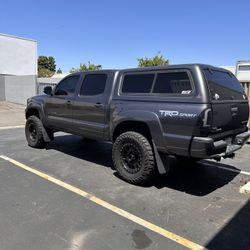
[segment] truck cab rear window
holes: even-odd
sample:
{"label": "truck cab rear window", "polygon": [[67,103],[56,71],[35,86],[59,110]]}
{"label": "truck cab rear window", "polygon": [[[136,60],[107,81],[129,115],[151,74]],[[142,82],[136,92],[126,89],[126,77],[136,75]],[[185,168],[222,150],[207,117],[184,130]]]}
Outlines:
{"label": "truck cab rear window", "polygon": [[243,88],[240,83],[236,78],[235,76],[227,72],[214,70],[206,69],[204,71],[205,76],[207,80],[211,98],[211,100],[218,100],[216,101],[225,100],[244,100],[245,98],[244,92]]}

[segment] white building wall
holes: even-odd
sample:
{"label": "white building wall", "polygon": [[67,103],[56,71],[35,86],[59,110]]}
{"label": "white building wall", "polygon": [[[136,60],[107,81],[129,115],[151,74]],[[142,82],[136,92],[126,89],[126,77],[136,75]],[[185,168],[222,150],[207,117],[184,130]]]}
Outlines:
{"label": "white building wall", "polygon": [[[250,83],[250,61],[238,61],[236,65],[237,66],[219,66],[221,67],[232,72],[237,78],[241,83]],[[246,69],[244,70],[241,69],[241,66],[247,66],[247,71]]]}
{"label": "white building wall", "polygon": [[15,37],[3,34],[0,34],[0,74],[15,75],[37,75],[37,42],[35,41],[22,38]]}
{"label": "white building wall", "polygon": [[236,67],[234,66],[220,66],[220,67],[230,71],[231,72],[235,75],[236,73]]}
{"label": "white building wall", "polygon": [[36,77],[34,76],[28,75],[30,76],[5,76],[5,91],[6,101],[13,102],[13,103],[26,104],[29,97],[36,95]]}
{"label": "white building wall", "polygon": [[0,97],[0,101],[4,100],[16,103],[25,104],[27,99],[32,96],[36,95],[36,89],[37,67],[37,42],[33,40],[26,39],[3,34],[0,34]]}
{"label": "white building wall", "polygon": [[0,101],[4,101],[5,99],[5,77],[0,75]]}

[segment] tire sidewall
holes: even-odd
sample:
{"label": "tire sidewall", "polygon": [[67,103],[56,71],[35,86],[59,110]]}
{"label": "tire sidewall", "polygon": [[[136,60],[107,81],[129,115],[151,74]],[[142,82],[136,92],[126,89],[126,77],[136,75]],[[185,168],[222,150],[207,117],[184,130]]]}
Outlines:
{"label": "tire sidewall", "polygon": [[[29,146],[36,148],[40,148],[45,146],[45,143],[43,139],[42,126],[42,124],[39,118],[34,116],[30,116],[27,120],[26,122],[25,129],[26,140],[27,140]],[[30,133],[29,128],[31,124],[35,127],[36,131],[36,136],[35,140],[32,140],[30,137]]]}
{"label": "tire sidewall", "polygon": [[[113,146],[113,159],[115,166],[116,169],[118,173],[124,180],[137,184],[143,183],[148,181],[153,175],[153,173],[151,173],[147,176],[146,170],[149,166],[148,165],[150,162],[152,165],[152,157],[153,153],[151,153],[147,150],[145,150],[145,144],[144,146],[145,140],[147,138],[143,137],[144,141],[140,140],[140,136],[141,138],[143,136],[138,133],[134,132],[126,132],[118,137],[115,142]],[[141,167],[139,171],[135,173],[129,173],[123,166],[123,161],[121,158],[121,151],[124,144],[128,142],[134,144],[141,154]],[[147,139],[146,141],[147,145],[146,146],[151,148],[151,146]],[[152,168],[152,166],[149,167]]]}
{"label": "tire sidewall", "polygon": [[[145,166],[145,159],[146,157],[140,144],[135,140],[131,138],[125,138],[120,141],[118,146],[118,150],[116,150],[115,155],[116,153],[115,158],[118,160],[117,165],[119,172],[122,172],[122,175],[125,175],[129,177],[129,179],[134,178],[136,179],[140,177],[142,173]],[[141,163],[142,165],[140,169],[137,173],[133,174],[128,172],[123,166],[124,163],[123,162],[121,158],[120,152],[119,151],[123,148],[123,144],[125,144],[126,143],[130,143],[134,144],[136,148],[140,151],[142,159],[141,158]]]}

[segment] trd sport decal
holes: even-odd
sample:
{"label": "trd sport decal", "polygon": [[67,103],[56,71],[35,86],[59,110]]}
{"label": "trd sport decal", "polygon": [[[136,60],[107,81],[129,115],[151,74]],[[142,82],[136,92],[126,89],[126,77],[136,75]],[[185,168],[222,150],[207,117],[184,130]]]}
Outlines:
{"label": "trd sport decal", "polygon": [[197,114],[189,113],[185,113],[177,111],[163,110],[159,110],[160,114],[165,117],[181,117],[194,118],[198,115]]}

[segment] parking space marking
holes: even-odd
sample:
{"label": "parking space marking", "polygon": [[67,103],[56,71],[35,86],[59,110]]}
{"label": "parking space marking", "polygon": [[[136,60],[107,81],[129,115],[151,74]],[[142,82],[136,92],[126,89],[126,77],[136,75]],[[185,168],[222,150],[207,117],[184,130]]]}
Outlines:
{"label": "parking space marking", "polygon": [[19,125],[17,126],[8,126],[0,127],[0,130],[15,129],[16,128],[23,128],[26,126],[24,125]]}
{"label": "parking space marking", "polygon": [[250,172],[243,171],[241,170],[233,169],[221,166],[217,167],[220,169],[221,169],[233,172],[245,175],[249,175],[250,177]]}
{"label": "parking space marking", "polygon": [[[216,168],[221,169],[232,172],[236,173],[250,176],[250,172],[245,171],[238,169],[234,169],[226,167],[220,166],[216,166]],[[208,166],[212,164],[211,163],[207,161],[204,161],[206,167],[207,164]]]}
{"label": "parking space marking", "polygon": [[105,201],[83,190],[73,186],[47,174],[39,171],[22,163],[3,155],[0,155],[0,158],[4,160],[9,162],[18,167],[34,174],[44,179],[64,188],[89,200],[100,206],[105,208],[123,217],[154,232],[181,245],[187,248],[195,250],[201,250],[207,249],[200,245],[174,233],[154,224],[135,215],[124,210]]}

